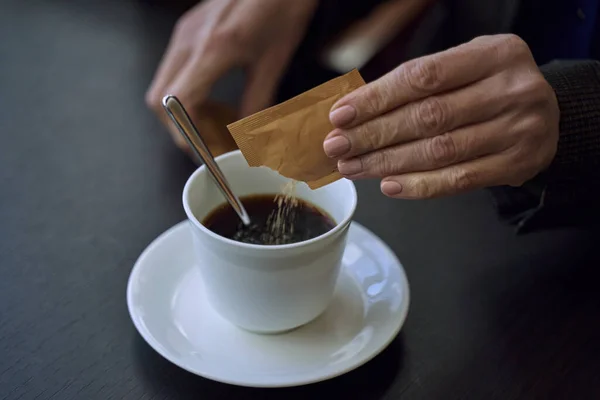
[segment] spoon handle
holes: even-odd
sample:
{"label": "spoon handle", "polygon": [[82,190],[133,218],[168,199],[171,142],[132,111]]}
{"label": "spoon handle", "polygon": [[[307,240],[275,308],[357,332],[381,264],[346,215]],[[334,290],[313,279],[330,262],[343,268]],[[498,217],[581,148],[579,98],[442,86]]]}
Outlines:
{"label": "spoon handle", "polygon": [[229,203],[245,225],[250,225],[250,219],[242,203],[232,190],[222,171],[214,159],[212,154],[201,137],[182,104],[174,95],[168,95],[163,98],[163,106],[169,116],[178,128],[196,154],[203,162],[217,185]]}

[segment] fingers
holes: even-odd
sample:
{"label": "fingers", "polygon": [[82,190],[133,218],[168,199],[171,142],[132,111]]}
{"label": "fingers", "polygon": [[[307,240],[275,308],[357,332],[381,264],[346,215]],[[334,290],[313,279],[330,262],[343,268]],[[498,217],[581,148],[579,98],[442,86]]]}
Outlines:
{"label": "fingers", "polygon": [[491,119],[501,112],[505,105],[507,99],[497,98],[495,89],[501,78],[494,77],[476,83],[467,88],[463,88],[444,94],[429,97],[420,101],[411,103],[352,128],[336,129],[329,134],[324,143],[324,151],[328,156],[336,158],[348,158],[357,156],[390,146],[435,136],[469,124],[473,124]]}
{"label": "fingers", "polygon": [[403,105],[436,94],[462,87],[490,76],[500,67],[499,59],[503,60],[506,56],[502,45],[508,40],[505,35],[487,37],[479,37],[470,42],[445,51],[406,62],[377,80],[354,91],[339,100],[332,108],[330,119],[334,127],[342,127],[355,126]]}
{"label": "fingers", "polygon": [[[177,146],[185,151],[189,150],[187,143],[165,113],[162,104],[163,97],[168,94],[175,94],[185,106],[192,119],[196,113],[195,108],[203,102],[214,81],[220,76],[220,70],[225,68],[223,60],[219,60],[214,51],[206,56],[206,36],[198,35],[198,26],[203,26],[205,19],[204,5],[197,5],[178,21],[167,49],[148,90],[145,99],[149,108],[154,111],[161,121],[167,128]],[[216,60],[218,65],[212,65]],[[203,79],[196,79],[199,75]]]}
{"label": "fingers", "polygon": [[401,199],[424,199],[456,194],[485,187],[502,185],[506,183],[507,168],[511,162],[507,153],[499,153],[467,162],[443,168],[438,170],[412,173],[388,177],[382,180],[381,187],[382,193],[390,197]]}
{"label": "fingers", "polygon": [[227,70],[233,66],[233,61],[228,53],[222,54],[215,54],[211,53],[194,55],[180,72],[174,81],[166,90],[167,94],[172,94],[178,97],[183,104],[188,107],[194,107],[199,105],[204,102],[214,84]]}
{"label": "fingers", "polygon": [[203,17],[202,6],[199,5],[189,11],[186,16],[181,17],[178,21],[173,31],[168,45],[146,94],[146,102],[149,108],[158,113],[162,111],[162,100],[168,87],[171,86],[177,75],[186,65],[192,53],[194,41],[197,41],[194,32],[194,23],[203,21]]}
{"label": "fingers", "polygon": [[149,107],[154,110],[161,106],[162,97],[164,96],[165,88],[169,86],[177,74],[185,65],[190,55],[190,50],[186,47],[178,46],[172,39],[160,64],[157,70],[150,86],[146,94],[146,102]]}
{"label": "fingers", "polygon": [[164,112],[162,106],[162,99],[166,94],[166,88],[170,85],[177,74],[181,69],[185,67],[190,55],[189,51],[186,47],[180,46],[176,43],[176,40],[172,39],[149,88],[146,94],[145,100],[148,107],[155,112],[163,124],[167,127],[177,146],[182,149],[187,149],[187,144],[178,132]]}
{"label": "fingers", "polygon": [[287,65],[291,52],[287,43],[282,46],[278,46],[257,61],[249,71],[247,78],[246,86],[242,97],[240,111],[243,117],[253,114],[268,107],[273,103],[278,85]]}
{"label": "fingers", "polygon": [[445,52],[408,62],[382,78],[347,95],[332,107],[330,119],[335,128],[326,138],[324,149],[328,156],[339,159],[338,170],[348,178],[383,177],[381,191],[392,198],[422,199],[454,194],[490,186],[504,185],[519,186],[547,166],[555,153],[556,130],[543,124],[554,114],[548,108],[548,92],[535,64],[527,45],[514,35],[499,35],[492,37],[484,37]]}
{"label": "fingers", "polygon": [[497,134],[499,130],[507,129],[508,122],[504,120],[496,120],[473,125],[440,135],[380,150],[347,160],[338,161],[339,172],[349,179],[384,177],[415,172],[434,170],[494,153],[501,152],[510,147],[503,136]]}
{"label": "fingers", "polygon": [[[168,94],[175,95],[181,102],[189,113],[192,120],[197,124],[199,123],[195,117],[198,110],[206,100],[214,83],[230,68],[229,60],[219,56],[203,55],[202,58],[195,56],[189,59],[185,67],[181,70],[173,83],[167,87],[161,97]],[[187,149],[187,143],[180,133],[168,118],[161,105],[160,109],[156,111],[163,122],[169,127],[169,131],[178,146],[183,149]]]}

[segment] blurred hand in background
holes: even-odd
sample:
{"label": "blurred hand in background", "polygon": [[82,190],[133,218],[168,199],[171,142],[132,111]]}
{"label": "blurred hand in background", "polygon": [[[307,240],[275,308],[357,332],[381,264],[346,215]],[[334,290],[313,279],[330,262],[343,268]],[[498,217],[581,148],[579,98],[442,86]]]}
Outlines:
{"label": "blurred hand in background", "polygon": [[146,95],[146,103],[169,129],[177,146],[187,151],[187,143],[168,119],[162,107],[162,98],[167,94],[173,94],[179,98],[196,124],[212,87],[221,77],[234,68],[241,67],[246,70],[246,83],[239,111],[242,117],[266,108],[272,103],[280,80],[291,58],[302,39],[317,5],[317,0],[288,1],[284,0],[206,0],[184,14],[177,23],[166,51]]}

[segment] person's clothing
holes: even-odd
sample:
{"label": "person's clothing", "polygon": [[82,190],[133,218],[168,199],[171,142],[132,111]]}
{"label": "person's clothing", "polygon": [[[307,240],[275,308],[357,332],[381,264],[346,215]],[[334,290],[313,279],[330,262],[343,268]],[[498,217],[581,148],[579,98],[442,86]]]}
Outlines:
{"label": "person's clothing", "polygon": [[519,188],[504,187],[491,189],[500,217],[515,224],[521,232],[565,226],[600,226],[600,60],[600,29],[598,17],[600,10],[600,0],[564,0],[549,2],[542,0],[528,0],[521,3],[513,31],[527,42],[546,79],[553,88],[557,96],[560,112],[560,135],[557,154],[550,167],[537,177]]}
{"label": "person's clothing", "polygon": [[567,226],[600,226],[600,61],[555,61],[541,67],[542,72],[556,93],[560,109],[560,135],[557,154],[550,167],[536,178],[519,188],[504,187],[491,189],[496,203],[497,209],[501,217],[516,224],[520,232]]}

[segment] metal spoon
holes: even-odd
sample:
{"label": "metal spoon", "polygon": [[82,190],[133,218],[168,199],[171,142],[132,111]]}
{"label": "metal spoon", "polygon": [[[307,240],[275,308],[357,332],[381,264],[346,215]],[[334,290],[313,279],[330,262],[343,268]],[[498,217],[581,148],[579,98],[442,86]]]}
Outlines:
{"label": "metal spoon", "polygon": [[212,154],[201,137],[182,104],[174,95],[168,95],[163,98],[163,106],[169,116],[178,128],[196,154],[206,166],[215,182],[229,203],[246,226],[250,225],[250,219],[243,205],[239,199],[234,193],[231,188],[218,164],[216,163]]}

